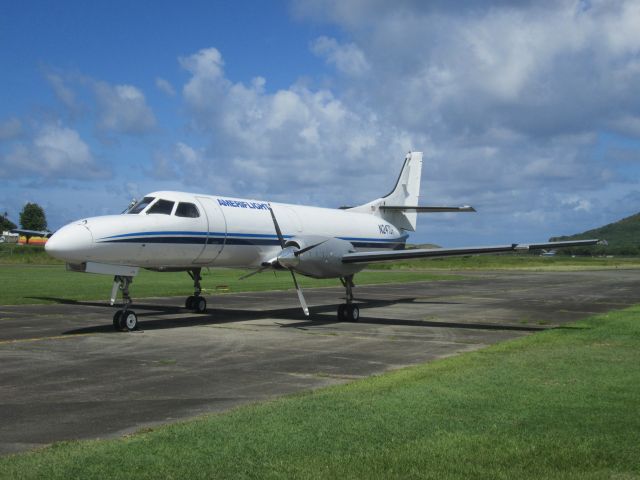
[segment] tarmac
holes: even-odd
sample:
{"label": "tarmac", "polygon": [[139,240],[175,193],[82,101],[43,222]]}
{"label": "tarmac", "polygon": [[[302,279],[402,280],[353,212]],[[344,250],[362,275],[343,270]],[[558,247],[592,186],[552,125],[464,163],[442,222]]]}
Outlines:
{"label": "tarmac", "polygon": [[139,300],[134,305],[142,330],[134,332],[115,332],[111,321],[114,310],[107,302],[63,302],[47,305],[0,306],[0,455],[34,449],[61,440],[112,438],[146,428],[293,393],[356,380],[364,377],[473,350],[564,324],[584,317],[640,303],[640,269],[549,272],[460,272],[464,279],[357,287],[354,291],[362,316],[358,323],[338,323],[335,312],[345,293],[343,288],[308,289],[304,291],[312,316],[305,319],[294,291],[221,294],[209,297],[209,311],[201,315],[184,311],[182,297]]}

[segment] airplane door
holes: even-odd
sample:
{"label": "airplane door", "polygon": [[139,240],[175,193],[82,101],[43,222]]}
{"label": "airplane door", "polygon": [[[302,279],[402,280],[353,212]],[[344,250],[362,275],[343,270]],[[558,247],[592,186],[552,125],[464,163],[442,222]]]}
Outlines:
{"label": "airplane door", "polygon": [[206,218],[207,230],[205,245],[199,256],[192,262],[197,265],[207,265],[213,263],[223,250],[226,238],[227,227],[224,215],[219,205],[213,198],[201,196],[195,196]]}

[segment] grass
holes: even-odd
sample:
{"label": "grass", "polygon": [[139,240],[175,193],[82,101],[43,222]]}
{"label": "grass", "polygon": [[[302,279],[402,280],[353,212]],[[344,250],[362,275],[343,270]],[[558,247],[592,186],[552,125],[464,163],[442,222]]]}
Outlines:
{"label": "grass", "polygon": [[296,395],[146,431],[120,439],[61,443],[43,450],[0,459],[1,478],[86,478],[414,478],[623,479],[640,478],[640,367],[640,307],[636,306],[477,351],[331,388]]}
{"label": "grass", "polygon": [[10,244],[4,243],[6,244],[0,244],[0,264],[13,264],[46,265],[62,265],[64,263],[51,257],[46,253],[43,246]]}
{"label": "grass", "polygon": [[[0,245],[0,305],[15,304],[52,303],[69,300],[92,300],[108,298],[113,278],[106,276],[66,272],[63,263],[49,257],[40,246],[5,245]],[[356,276],[356,284],[367,284],[458,279],[464,278],[440,271],[465,270],[527,269],[532,270],[562,270],[608,268],[640,268],[640,257],[595,258],[587,257],[572,258],[568,256],[544,257],[529,255],[484,255],[478,256],[403,261],[391,263],[371,264],[368,269]],[[293,288],[289,272],[266,272],[242,281],[238,279],[248,271],[228,269],[203,270],[203,286],[207,295],[228,292],[280,290]],[[141,270],[140,274],[134,281],[132,292],[134,298],[186,295],[192,294],[192,283],[185,273],[160,273]],[[338,279],[316,280],[297,275],[303,288],[341,285]]]}
{"label": "grass", "polygon": [[487,270],[521,269],[532,270],[569,270],[611,268],[640,268],[640,257],[575,257],[560,255],[549,257],[527,254],[504,254],[502,255],[484,255],[427,259],[411,260],[388,263],[371,264],[368,268],[374,270],[410,270],[429,269],[462,270],[466,269]]}
{"label": "grass", "polygon": [[[16,264],[12,265],[0,265],[0,305],[51,303],[69,300],[84,300],[109,299],[113,278],[105,275],[85,274],[66,271],[64,265],[41,265]],[[205,295],[219,294],[230,292],[276,290],[293,289],[293,284],[289,272],[265,272],[243,280],[238,279],[248,271],[229,269],[203,270],[203,286]],[[183,272],[153,272],[142,269],[131,287],[132,298],[189,295],[193,293],[193,281]],[[458,275],[413,271],[373,272],[360,273],[356,278],[357,284],[370,284],[399,282],[449,280],[464,278]],[[341,286],[339,279],[317,280],[298,275],[297,278],[302,288],[330,286]]]}

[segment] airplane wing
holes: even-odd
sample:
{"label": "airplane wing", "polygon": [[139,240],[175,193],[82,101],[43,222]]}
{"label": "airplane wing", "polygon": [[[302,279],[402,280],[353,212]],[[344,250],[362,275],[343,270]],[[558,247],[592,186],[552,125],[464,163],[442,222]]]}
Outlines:
{"label": "airplane wing", "polygon": [[40,231],[24,229],[19,229],[18,228],[10,230],[11,233],[15,233],[20,235],[32,237],[30,236],[38,236],[42,237],[47,238],[52,235],[52,232],[48,231]]}
{"label": "airplane wing", "polygon": [[476,212],[475,208],[471,206],[467,205],[459,207],[439,206],[400,206],[384,205],[380,205],[379,210],[396,211],[404,211],[422,213],[429,213],[452,212]]}
{"label": "airplane wing", "polygon": [[443,248],[425,249],[412,249],[383,252],[378,251],[348,253],[342,256],[342,263],[368,263],[408,259],[419,258],[432,258],[481,254],[528,251],[538,249],[595,245],[601,242],[597,239],[590,239],[588,240],[582,240],[524,244],[517,244],[477,247]]}
{"label": "airplane wing", "polygon": [[[459,212],[476,212],[475,208],[469,205],[461,206],[413,206],[391,205],[381,205],[377,208],[381,210],[392,211],[401,211],[423,213]],[[356,208],[352,206],[342,206],[338,209],[346,210]]]}

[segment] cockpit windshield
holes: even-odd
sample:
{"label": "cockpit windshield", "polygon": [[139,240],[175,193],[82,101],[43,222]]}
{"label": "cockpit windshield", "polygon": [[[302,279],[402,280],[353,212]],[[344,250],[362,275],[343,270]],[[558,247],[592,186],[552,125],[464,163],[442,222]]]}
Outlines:
{"label": "cockpit windshield", "polygon": [[170,215],[173,209],[175,202],[162,199],[160,199],[152,205],[146,212],[148,214],[159,214]]}
{"label": "cockpit windshield", "polygon": [[156,199],[153,197],[144,197],[143,199],[138,202],[131,208],[126,212],[129,214],[138,214],[147,207],[150,203],[154,201]]}

